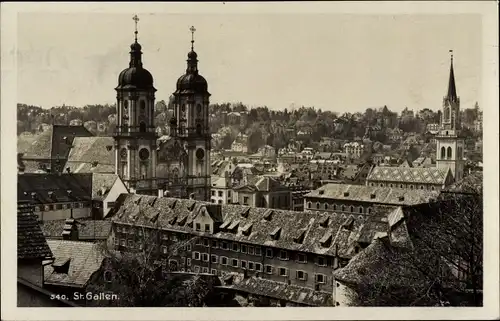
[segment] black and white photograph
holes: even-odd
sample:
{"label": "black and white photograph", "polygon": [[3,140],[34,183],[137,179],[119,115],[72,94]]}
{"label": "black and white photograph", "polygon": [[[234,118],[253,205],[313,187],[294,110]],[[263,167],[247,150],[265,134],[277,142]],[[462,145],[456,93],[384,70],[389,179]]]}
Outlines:
{"label": "black and white photograph", "polygon": [[[8,278],[9,291],[1,290],[15,311],[40,311],[29,318],[82,319],[87,312],[97,318],[114,319],[94,311],[120,312],[120,319],[150,317],[119,308],[161,308],[160,319],[175,308],[199,313],[197,318],[244,319],[257,310],[252,319],[293,318],[323,319],[356,317],[352,312],[368,307],[428,308],[426,316],[433,319],[433,308],[449,318],[474,316],[459,311],[489,311],[483,318],[500,318],[498,300],[498,28],[498,4],[494,1],[450,3],[435,1],[437,13],[432,11],[432,3],[414,3],[406,13],[403,2],[390,4],[326,2],[324,12],[318,3],[175,3],[71,4],[33,4],[2,3],[2,9],[19,10],[2,23],[2,252],[9,247],[9,256],[2,254],[2,283]],[[377,317],[368,311],[362,318],[398,318],[387,311]],[[47,317],[42,314],[50,308],[68,308]],[[411,311],[404,318],[425,318]],[[316,318],[315,308],[327,308]],[[21,320],[12,313],[5,320]],[[188,318],[179,314],[171,314],[174,319]],[[3,29],[7,21],[14,29]]]}

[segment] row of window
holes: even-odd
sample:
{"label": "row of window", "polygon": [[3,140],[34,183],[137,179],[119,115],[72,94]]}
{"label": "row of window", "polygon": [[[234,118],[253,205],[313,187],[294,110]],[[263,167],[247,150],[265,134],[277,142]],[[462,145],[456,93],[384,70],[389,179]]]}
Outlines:
{"label": "row of window", "polygon": [[[219,263],[218,256],[213,254],[209,257],[209,253],[201,253],[196,251],[192,253],[192,258],[196,260],[200,260],[206,262]],[[241,245],[241,249],[245,250],[241,253],[246,253],[259,256],[260,255],[260,248],[248,247],[249,252],[243,247],[246,247],[245,245]],[[306,254],[301,253],[297,253],[295,257],[295,261],[299,263],[304,263],[304,264],[308,262]],[[327,266],[327,259],[321,256],[317,256],[315,263],[319,266]],[[281,260],[289,260],[288,252],[284,250],[280,250],[277,257]],[[268,248],[266,251],[266,258],[273,258],[273,250]],[[220,257],[227,259],[227,257]],[[235,258],[231,260],[236,260]],[[225,264],[224,262],[220,264]]]}
{"label": "row of window", "polygon": [[[380,188],[381,187],[385,187],[386,186],[392,188],[401,188],[418,189],[418,187],[422,190],[426,189],[429,190],[435,190],[435,186],[430,185],[426,185],[400,184],[396,184],[388,183],[390,184],[379,183]],[[370,186],[375,187],[376,185],[377,184],[372,182],[371,181]]]}
{"label": "row of window", "polygon": [[[230,266],[234,268],[239,268],[250,271],[263,272],[269,275],[273,275],[275,270],[277,271],[277,275],[283,277],[289,277],[289,269],[284,267],[275,267],[271,265],[262,265],[261,263],[224,257],[218,257],[215,255],[210,255],[210,262],[214,264],[220,264],[226,266]],[[308,273],[302,270],[295,270],[295,278],[301,280],[306,281],[308,277]],[[192,259],[195,260],[200,260],[208,262],[208,254],[203,253],[200,257],[200,252],[194,252]],[[315,273],[315,281],[318,283],[326,283],[326,275],[319,273]],[[208,273],[208,267],[202,267],[202,273]],[[191,261],[188,257],[186,266],[191,266]],[[217,269],[212,269],[216,274]],[[196,265],[195,267],[195,272],[197,272]],[[185,260],[183,257],[183,264]]]}
{"label": "row of window", "polygon": [[[217,191],[218,198],[219,197],[223,197],[223,191]],[[215,196],[216,195],[216,191],[214,190],[212,190],[211,193],[212,196]],[[227,191],[227,197],[231,197],[231,191]]]}
{"label": "row of window", "polygon": [[[332,210],[334,211],[338,211],[362,214],[366,212],[366,213],[371,214],[372,212],[372,208],[370,207],[369,206],[366,210],[361,206],[358,207],[350,206],[349,207],[344,205],[338,206],[335,204],[332,205]],[[330,205],[326,203],[322,206],[324,210],[328,210]],[[307,208],[311,209],[313,208],[312,203],[313,202],[308,202]],[[321,205],[319,201],[316,204],[316,209],[321,209]]]}
{"label": "row of window", "polygon": [[73,209],[84,208],[89,206],[89,203],[85,202],[77,202],[75,203],[55,204],[50,204],[38,206],[35,206],[34,209],[35,212],[48,211],[58,210],[67,209]]}

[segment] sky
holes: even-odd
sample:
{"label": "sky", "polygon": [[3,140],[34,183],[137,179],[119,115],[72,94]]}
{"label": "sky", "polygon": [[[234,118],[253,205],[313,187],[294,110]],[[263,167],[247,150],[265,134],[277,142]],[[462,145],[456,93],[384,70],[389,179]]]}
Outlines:
{"label": "sky", "polygon": [[[327,13],[321,14],[276,14],[184,14],[139,14],[139,41],[143,48],[143,66],[153,74],[157,100],[166,100],[175,89],[176,80],[185,72],[191,37],[189,26],[195,25],[195,50],[198,54],[200,74],[207,78],[212,103],[240,101],[251,106],[267,106],[272,109],[281,109],[304,105],[339,112],[354,112],[385,105],[397,112],[406,107],[417,110],[425,108],[439,109],[447,89],[450,61],[449,49],[454,49],[454,66],[458,93],[462,108],[471,108],[481,98],[482,42],[481,16],[471,14],[368,15]],[[18,102],[36,105],[48,108],[64,104],[75,106],[94,104],[115,103],[118,74],[128,66],[130,45],[133,41],[134,23],[131,14],[87,13],[20,13],[18,17],[17,57],[18,69]]]}

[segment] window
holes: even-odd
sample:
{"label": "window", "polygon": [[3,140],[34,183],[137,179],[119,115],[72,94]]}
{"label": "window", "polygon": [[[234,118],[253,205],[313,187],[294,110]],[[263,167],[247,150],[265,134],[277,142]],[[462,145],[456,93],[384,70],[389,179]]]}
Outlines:
{"label": "window", "polygon": [[453,148],[449,147],[447,149],[447,159],[451,159],[452,157],[452,149]]}
{"label": "window", "polygon": [[250,255],[254,255],[254,247],[252,246],[248,246],[248,254]]}
{"label": "window", "polygon": [[244,195],[243,200],[244,205],[250,205],[248,204],[249,200],[249,197],[245,196]]}
{"label": "window", "polygon": [[182,265],[185,265],[186,263],[186,257],[182,257],[181,260]]}
{"label": "window", "polygon": [[372,210],[371,208],[368,208],[368,214],[371,214]]}
{"label": "window", "polygon": [[254,263],[250,261],[248,261],[248,270],[254,270]]}
{"label": "window", "polygon": [[316,204],[316,209],[320,209],[320,204],[318,201]]}
{"label": "window", "polygon": [[221,245],[222,249],[227,250],[228,250],[229,247],[227,242],[222,242]]}
{"label": "window", "polygon": [[162,250],[163,254],[167,254],[168,252],[168,248],[166,246],[162,246]]}
{"label": "window", "polygon": [[232,243],[232,251],[238,252],[239,250],[239,244],[237,243]]}
{"label": "window", "polygon": [[203,253],[202,256],[202,260],[205,262],[209,262],[209,255],[207,253]]}
{"label": "window", "polygon": [[310,208],[312,208],[312,206],[311,202],[308,202],[308,203],[307,207]]}
{"label": "window", "polygon": [[242,244],[240,248],[241,253],[247,253],[247,246]]}
{"label": "window", "polygon": [[187,258],[187,263],[186,264],[187,266],[191,266],[191,259],[189,258]]}
{"label": "window", "polygon": [[215,275],[217,275],[217,270],[215,269],[211,269],[211,270],[210,274]]}
{"label": "window", "polygon": [[221,261],[220,261],[222,265],[227,265],[228,263],[228,258],[226,257],[220,257]]}
{"label": "window", "polygon": [[201,245],[202,243],[202,239],[200,238],[196,238],[195,244],[197,245]]}
{"label": "window", "polygon": [[316,283],[320,283],[322,284],[326,283],[326,276],[322,274],[316,274]]}
{"label": "window", "polygon": [[129,247],[133,247],[133,241],[132,240],[128,240],[128,245]]}
{"label": "window", "polygon": [[280,252],[279,259],[282,260],[288,260],[288,252],[284,250],[281,250]]}
{"label": "window", "polygon": [[269,265],[265,265],[265,270],[266,274],[273,274],[273,266]]}
{"label": "window", "polygon": [[172,236],[171,240],[175,242],[178,240],[178,239],[176,235],[172,235]]}
{"label": "window", "polygon": [[233,267],[237,268],[238,266],[238,260],[236,259],[232,259],[231,263],[232,267]]}
{"label": "window", "polygon": [[317,259],[317,265],[320,266],[326,266],[327,264],[327,263],[324,257],[318,256]]}
{"label": "window", "polygon": [[255,263],[255,270],[259,272],[263,271],[262,270],[262,264],[260,263]]}
{"label": "window", "polygon": [[306,272],[301,270],[297,270],[296,273],[296,278],[300,280],[307,280],[307,274]]}
{"label": "window", "polygon": [[200,271],[200,266],[194,266],[194,271],[195,273],[199,273]]}
{"label": "window", "polygon": [[192,249],[192,248],[191,244],[187,244],[189,245],[186,245],[186,249],[187,251],[191,251]]}
{"label": "window", "polygon": [[203,239],[203,246],[208,247],[209,247],[210,242],[209,241],[208,239]]}
{"label": "window", "polygon": [[200,253],[198,252],[193,252],[192,257],[194,260],[200,260]]}
{"label": "window", "polygon": [[110,271],[105,271],[103,277],[104,277],[104,281],[108,283],[111,283],[112,281],[112,272]]}
{"label": "window", "polygon": [[217,264],[218,262],[218,256],[216,255],[211,255],[211,263],[213,263]]}
{"label": "window", "polygon": [[445,147],[442,147],[441,150],[441,159],[444,159],[445,157]]}
{"label": "window", "polygon": [[211,193],[212,196],[216,196],[214,195],[216,194],[214,190],[212,190]]}
{"label": "window", "polygon": [[262,255],[261,248],[259,247],[255,247],[255,254],[256,256],[260,256]]}
{"label": "window", "polygon": [[218,195],[219,197],[223,197],[223,192],[222,191],[218,191]]}
{"label": "window", "polygon": [[358,213],[363,213],[363,207],[360,206],[358,211],[360,212]]}
{"label": "window", "polygon": [[266,257],[271,258],[273,258],[273,250],[269,248],[267,248],[266,251]]}
{"label": "window", "polygon": [[336,211],[337,210],[337,206],[335,203],[333,206],[333,210]]}
{"label": "window", "polygon": [[209,272],[208,267],[203,267],[202,269],[202,273],[204,273],[208,274],[208,270]]}
{"label": "window", "polygon": [[307,256],[305,254],[301,253],[297,253],[297,262],[302,263],[307,263]]}
{"label": "window", "polygon": [[240,263],[240,265],[242,269],[246,269],[247,267],[247,261],[241,260]]}
{"label": "window", "polygon": [[218,245],[217,240],[213,240],[211,241],[212,245],[213,248],[217,248]]}
{"label": "window", "polygon": [[115,246],[118,245],[119,245],[119,239],[115,238],[114,241]]}
{"label": "window", "polygon": [[343,204],[341,207],[341,211],[345,211],[345,207]]}
{"label": "window", "polygon": [[196,223],[196,231],[201,231],[201,224],[200,223]]}
{"label": "window", "polygon": [[288,269],[283,267],[280,267],[279,270],[279,276],[287,276],[288,274]]}
{"label": "window", "polygon": [[205,232],[210,232],[210,224],[205,224]]}

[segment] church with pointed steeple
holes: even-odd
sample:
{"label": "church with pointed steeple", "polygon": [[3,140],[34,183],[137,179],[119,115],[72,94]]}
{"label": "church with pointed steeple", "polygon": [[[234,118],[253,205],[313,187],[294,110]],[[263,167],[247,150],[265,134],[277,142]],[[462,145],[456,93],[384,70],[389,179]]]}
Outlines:
{"label": "church with pointed steeple", "polygon": [[453,61],[453,52],[451,51],[451,61],[447,93],[443,100],[443,104],[440,122],[440,128],[436,138],[437,146],[436,153],[436,164],[437,168],[442,169],[450,168],[456,182],[463,178],[464,166],[463,154],[465,142],[461,134],[460,103],[460,99],[457,94]]}
{"label": "church with pointed steeple", "polygon": [[156,146],[157,136],[155,130],[154,116],[155,96],[156,89],[153,85],[153,78],[150,72],[144,68],[142,58],[142,46],[138,43],[137,34],[138,36],[137,26],[138,18],[134,15],[135,27],[135,40],[131,46],[129,67],[123,70],[118,77],[118,85],[115,89],[117,94],[117,124],[114,136],[115,148],[115,173],[120,176],[130,191],[145,194],[157,194],[156,177]]}

